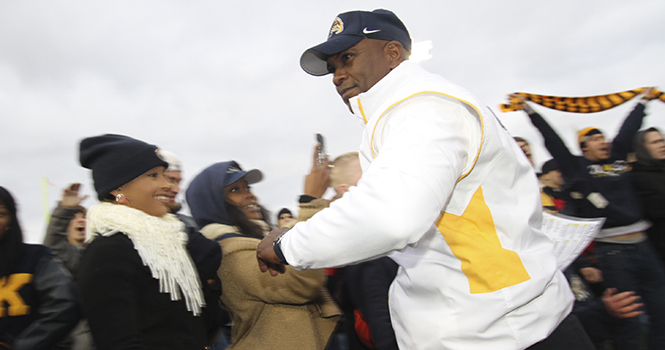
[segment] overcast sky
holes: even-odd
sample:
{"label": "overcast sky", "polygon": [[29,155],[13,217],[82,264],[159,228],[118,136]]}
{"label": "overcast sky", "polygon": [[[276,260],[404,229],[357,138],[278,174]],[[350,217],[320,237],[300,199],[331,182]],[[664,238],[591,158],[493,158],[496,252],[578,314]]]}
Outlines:
{"label": "overcast sky", "polygon": [[[407,26],[414,42],[432,40],[431,59],[421,63],[425,68],[467,88],[492,108],[511,133],[531,140],[537,165],[549,159],[538,134],[522,112],[501,113],[498,106],[509,92],[520,91],[552,95],[583,96],[609,93],[665,83],[664,1],[587,1],[583,0],[533,1],[325,1],[0,1],[0,184],[10,190],[17,199],[26,242],[41,242],[46,227],[42,206],[41,177],[48,178],[49,205],[52,210],[67,183],[83,182],[87,207],[96,203],[89,171],[78,164],[78,144],[82,138],[107,133],[118,133],[138,138],[180,155],[185,166],[185,184],[209,164],[234,159],[247,169],[258,168],[264,172],[264,181],[253,187],[261,203],[274,212],[284,207],[295,209],[304,176],[308,172],[316,132],[324,134],[332,157],[358,148],[361,126],[334,91],[330,76],[314,78],[301,71],[298,60],[304,50],[325,40],[332,21],[338,13],[358,9],[386,8],[394,11]],[[632,108],[634,101],[606,112],[591,114],[562,113],[537,107],[576,153],[575,131],[589,125],[599,126],[611,137]],[[665,102],[651,102],[644,126],[665,127]]]}

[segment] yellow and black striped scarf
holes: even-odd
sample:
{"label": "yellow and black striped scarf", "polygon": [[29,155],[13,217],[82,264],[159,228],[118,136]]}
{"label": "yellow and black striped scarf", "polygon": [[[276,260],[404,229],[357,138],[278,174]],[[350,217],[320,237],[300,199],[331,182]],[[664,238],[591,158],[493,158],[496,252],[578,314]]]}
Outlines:
{"label": "yellow and black striped scarf", "polygon": [[[546,107],[566,112],[581,113],[590,113],[603,111],[620,105],[632,99],[636,96],[644,92],[647,88],[639,88],[637,89],[603,95],[583,97],[570,97],[550,96],[518,92],[514,94],[522,96],[525,100],[533,102]],[[501,111],[506,112],[521,110],[518,99],[509,99],[509,103],[500,105]],[[665,94],[658,90],[654,90],[657,99],[665,102]]]}

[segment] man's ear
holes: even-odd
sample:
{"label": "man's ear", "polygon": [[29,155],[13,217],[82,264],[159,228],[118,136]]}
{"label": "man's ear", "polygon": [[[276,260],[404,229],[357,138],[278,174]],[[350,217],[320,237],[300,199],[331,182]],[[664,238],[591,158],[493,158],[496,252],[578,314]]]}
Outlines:
{"label": "man's ear", "polygon": [[389,65],[390,69],[395,69],[403,60],[404,62],[403,53],[404,49],[401,43],[397,41],[390,41],[385,47],[385,53],[389,61]]}
{"label": "man's ear", "polygon": [[336,193],[340,195],[340,196],[347,192],[349,188],[350,187],[346,184],[337,184],[339,185],[335,186]]}

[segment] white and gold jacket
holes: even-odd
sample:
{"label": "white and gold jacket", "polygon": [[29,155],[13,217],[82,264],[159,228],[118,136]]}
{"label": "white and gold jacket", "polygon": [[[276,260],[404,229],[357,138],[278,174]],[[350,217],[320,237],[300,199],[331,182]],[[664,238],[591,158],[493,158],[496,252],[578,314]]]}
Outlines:
{"label": "white and gold jacket", "polygon": [[573,297],[563,274],[557,270],[551,241],[539,230],[542,217],[539,188],[533,171],[523,153],[490,110],[467,91],[409,61],[404,61],[366,92],[351,99],[351,109],[364,123],[360,154],[363,176],[356,187],[306,222],[299,223],[284,236],[281,246],[286,260],[296,268],[305,269],[340,266],[389,254],[401,266],[390,292],[390,306],[393,325],[401,349],[524,349],[548,336],[572,309]]}

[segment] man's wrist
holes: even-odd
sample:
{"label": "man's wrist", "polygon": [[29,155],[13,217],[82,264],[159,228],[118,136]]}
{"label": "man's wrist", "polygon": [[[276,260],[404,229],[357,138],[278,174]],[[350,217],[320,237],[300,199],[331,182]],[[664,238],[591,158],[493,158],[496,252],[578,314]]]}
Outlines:
{"label": "man's wrist", "polygon": [[284,232],[273,241],[273,249],[275,253],[279,259],[281,264],[288,265],[288,263],[285,258],[283,252],[281,248],[281,242],[284,235],[284,234],[289,231],[287,230]]}

